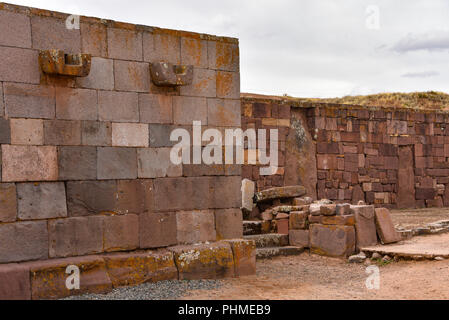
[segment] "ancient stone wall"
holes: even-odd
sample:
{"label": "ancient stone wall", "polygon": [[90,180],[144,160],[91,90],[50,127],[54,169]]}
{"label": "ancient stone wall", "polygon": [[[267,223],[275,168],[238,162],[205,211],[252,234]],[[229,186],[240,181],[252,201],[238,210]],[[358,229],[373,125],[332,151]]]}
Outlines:
{"label": "ancient stone wall", "polygon": [[[67,28],[66,22],[68,15],[36,9],[0,4],[0,133],[1,155],[0,210],[0,263],[40,260],[109,252],[162,247],[231,238],[242,238],[241,195],[241,166],[174,165],[169,158],[171,145],[170,133],[175,127],[191,130],[193,120],[201,121],[204,128],[225,128],[240,127],[239,47],[236,39],[140,26],[81,16],[79,28]],[[58,49],[68,54],[88,53],[92,55],[90,74],[85,77],[43,74],[38,61],[39,50]],[[193,65],[193,80],[190,85],[175,87],[158,87],[151,81],[150,63],[160,61],[176,64]]]}

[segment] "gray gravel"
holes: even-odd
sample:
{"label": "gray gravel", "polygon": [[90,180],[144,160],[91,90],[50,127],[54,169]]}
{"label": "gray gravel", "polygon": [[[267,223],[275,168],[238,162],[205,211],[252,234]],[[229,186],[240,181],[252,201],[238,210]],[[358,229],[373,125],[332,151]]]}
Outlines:
{"label": "gray gravel", "polygon": [[162,281],[155,283],[146,283],[138,286],[117,288],[107,294],[86,294],[79,296],[72,296],[62,300],[173,300],[178,299],[186,295],[191,291],[196,290],[211,290],[221,288],[225,284],[223,280],[184,280],[182,281],[174,280]]}

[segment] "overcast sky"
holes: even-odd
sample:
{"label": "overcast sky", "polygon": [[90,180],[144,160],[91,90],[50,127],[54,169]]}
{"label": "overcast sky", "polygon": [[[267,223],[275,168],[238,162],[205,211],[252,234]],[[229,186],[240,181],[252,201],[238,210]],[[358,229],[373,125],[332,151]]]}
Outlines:
{"label": "overcast sky", "polygon": [[145,0],[21,0],[7,2],[34,7],[146,25],[236,37],[240,39],[241,91],[266,94],[287,94],[300,97],[335,97],[348,95],[398,91],[402,92],[435,90],[449,93],[449,0],[285,0],[268,1],[262,0]]}

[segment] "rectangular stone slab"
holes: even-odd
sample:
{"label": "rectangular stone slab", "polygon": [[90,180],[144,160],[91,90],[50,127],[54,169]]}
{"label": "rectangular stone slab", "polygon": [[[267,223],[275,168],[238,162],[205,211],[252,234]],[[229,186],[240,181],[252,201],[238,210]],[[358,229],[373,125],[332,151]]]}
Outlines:
{"label": "rectangular stone slab", "polygon": [[376,245],[378,243],[377,238],[376,227],[374,219],[374,206],[370,205],[351,205],[350,208],[355,217],[355,226],[356,232],[357,248],[368,246]]}
{"label": "rectangular stone slab", "polygon": [[260,202],[284,198],[291,198],[304,196],[306,192],[304,186],[294,186],[276,187],[261,191],[256,193],[255,198],[256,202]]}
{"label": "rectangular stone slab", "polygon": [[397,242],[401,240],[400,234],[396,231],[392,221],[390,213],[388,209],[384,208],[376,208],[375,211],[375,218],[377,230],[382,243],[385,244]]}
{"label": "rectangular stone slab", "polygon": [[355,231],[353,226],[328,225],[316,224],[312,224],[309,231],[310,241],[310,248],[312,253],[329,256],[338,257],[347,257],[355,252]]}

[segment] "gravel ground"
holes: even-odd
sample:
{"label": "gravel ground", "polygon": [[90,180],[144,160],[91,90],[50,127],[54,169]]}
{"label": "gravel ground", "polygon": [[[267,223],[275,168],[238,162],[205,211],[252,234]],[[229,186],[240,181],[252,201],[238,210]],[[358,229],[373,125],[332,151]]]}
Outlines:
{"label": "gravel ground", "polygon": [[79,296],[74,296],[63,299],[65,300],[175,300],[189,294],[189,292],[199,290],[216,290],[222,288],[225,284],[223,280],[185,280],[183,281],[171,280],[169,281],[163,281],[156,283],[147,283],[133,287],[126,287],[118,288],[107,294],[87,294]]}
{"label": "gravel ground", "polygon": [[395,210],[391,210],[391,214],[393,222],[396,227],[401,227],[405,229],[420,227],[422,227],[429,223],[435,222],[441,220],[449,220],[449,208],[425,208],[423,209],[411,209]]}

